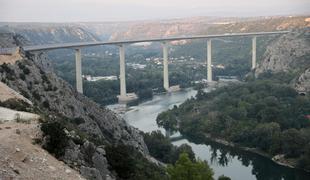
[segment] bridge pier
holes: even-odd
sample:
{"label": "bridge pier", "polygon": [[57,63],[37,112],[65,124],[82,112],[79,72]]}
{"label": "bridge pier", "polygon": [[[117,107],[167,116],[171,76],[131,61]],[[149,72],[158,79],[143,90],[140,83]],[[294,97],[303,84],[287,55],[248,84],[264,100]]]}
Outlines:
{"label": "bridge pier", "polygon": [[120,63],[120,95],[117,96],[120,103],[121,102],[126,102],[138,99],[138,96],[134,93],[127,93],[126,88],[126,79],[125,68],[126,70],[125,63],[125,49],[124,44],[120,44],[122,45],[119,45],[119,49]]}
{"label": "bridge pier", "polygon": [[255,35],[252,39],[252,69],[251,67],[252,70],[256,68],[256,37]]}
{"label": "bridge pier", "polygon": [[76,88],[78,92],[83,94],[83,90],[82,73],[81,56],[81,50],[82,49],[79,48],[75,49],[75,56],[76,72]]}
{"label": "bridge pier", "polygon": [[168,91],[169,91],[169,79],[168,64],[168,46],[166,42],[162,42],[163,50],[163,85],[165,90]]}
{"label": "bridge pier", "polygon": [[128,99],[127,98],[126,85],[125,68],[125,49],[123,44],[119,46],[120,65],[120,93],[119,97],[118,97],[120,101]]}
{"label": "bridge pier", "polygon": [[212,63],[212,59],[211,44],[211,39],[208,39],[207,42],[207,80],[208,82],[212,82],[212,66],[211,68]]}

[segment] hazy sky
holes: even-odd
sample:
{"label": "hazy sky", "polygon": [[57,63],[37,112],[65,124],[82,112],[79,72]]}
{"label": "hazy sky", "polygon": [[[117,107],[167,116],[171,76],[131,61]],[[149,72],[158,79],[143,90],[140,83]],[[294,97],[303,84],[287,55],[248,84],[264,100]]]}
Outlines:
{"label": "hazy sky", "polygon": [[162,19],[186,17],[199,16],[254,16],[277,15],[302,14],[310,14],[310,0],[0,0],[0,21],[23,21],[58,22],[81,21],[119,21],[149,19]]}

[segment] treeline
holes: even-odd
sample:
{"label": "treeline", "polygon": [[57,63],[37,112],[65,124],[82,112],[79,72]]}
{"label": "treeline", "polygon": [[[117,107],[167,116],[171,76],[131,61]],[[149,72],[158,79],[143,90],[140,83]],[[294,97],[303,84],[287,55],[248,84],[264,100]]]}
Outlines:
{"label": "treeline", "polygon": [[243,83],[223,87],[209,93],[199,90],[195,99],[191,99],[179,106],[160,114],[157,119],[158,124],[162,127],[173,130],[178,130],[183,134],[199,139],[204,139],[206,134],[233,142],[244,146],[256,148],[273,155],[280,154],[284,154],[286,158],[290,158],[297,159],[299,167],[310,170],[310,121],[309,117],[310,111],[310,96],[300,96],[293,88],[282,82],[292,77],[291,76],[266,74],[259,79]]}

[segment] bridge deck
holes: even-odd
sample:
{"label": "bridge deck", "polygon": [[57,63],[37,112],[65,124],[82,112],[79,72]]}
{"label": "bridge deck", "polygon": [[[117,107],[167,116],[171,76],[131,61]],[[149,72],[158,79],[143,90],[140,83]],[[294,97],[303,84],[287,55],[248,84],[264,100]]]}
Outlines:
{"label": "bridge deck", "polygon": [[242,33],[231,33],[216,35],[208,35],[190,36],[172,37],[166,38],[146,39],[136,40],[114,41],[107,42],[107,41],[82,42],[72,43],[49,44],[39,45],[29,46],[25,46],[23,47],[24,51],[30,52],[33,51],[39,51],[50,50],[66,48],[77,48],[94,46],[103,45],[112,45],[127,44],[131,44],[145,42],[157,42],[172,41],[192,39],[205,39],[220,38],[229,37],[250,36],[259,36],[268,35],[285,34],[289,32],[290,31],[275,31],[271,32],[264,32]]}

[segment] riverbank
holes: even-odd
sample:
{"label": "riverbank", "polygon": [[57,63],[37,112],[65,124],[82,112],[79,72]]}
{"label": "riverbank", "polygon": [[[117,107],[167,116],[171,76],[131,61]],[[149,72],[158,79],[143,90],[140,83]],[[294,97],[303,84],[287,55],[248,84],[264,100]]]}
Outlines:
{"label": "riverbank", "polygon": [[226,140],[222,138],[213,137],[209,134],[204,134],[206,139],[207,140],[212,141],[214,142],[222,145],[240,149],[241,150],[249,152],[254,153],[263,157],[267,158],[271,160],[275,163],[279,165],[291,168],[303,170],[304,171],[310,173],[310,171],[305,169],[299,168],[297,162],[299,160],[291,158],[290,159],[286,158],[285,157],[283,154],[280,154],[273,156],[263,151],[256,148],[252,148],[240,145]]}

